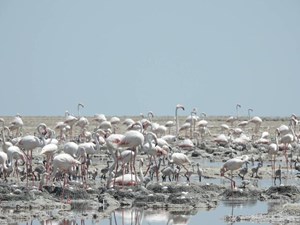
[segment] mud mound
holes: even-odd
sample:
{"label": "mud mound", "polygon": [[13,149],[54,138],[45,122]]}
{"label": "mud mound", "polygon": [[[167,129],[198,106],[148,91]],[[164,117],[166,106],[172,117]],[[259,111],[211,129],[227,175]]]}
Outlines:
{"label": "mud mound", "polygon": [[54,196],[55,197],[59,198],[63,196],[72,199],[89,199],[90,197],[90,196],[85,189],[82,188],[78,189],[65,189],[64,191],[62,187],[55,186],[57,187],[48,186],[44,186],[44,188],[49,194]]}
{"label": "mud mound", "polygon": [[251,199],[257,199],[261,198],[261,195],[262,191],[257,189],[241,189],[235,190],[227,189],[222,193],[220,195],[222,200],[234,199],[232,198],[237,199],[246,200]]}
{"label": "mud mound", "polygon": [[220,192],[225,189],[217,185],[212,184],[208,185],[204,184],[206,185],[190,184],[191,185],[184,184],[180,184],[168,183],[162,184],[156,183],[152,183],[154,184],[149,184],[147,187],[147,189],[152,191],[155,193],[176,193],[187,192],[197,194],[197,193],[210,192],[216,192],[220,193]]}
{"label": "mud mound", "polygon": [[269,195],[276,193],[279,194],[300,194],[300,191],[298,187],[294,186],[273,186],[269,188],[268,188],[265,193]]}
{"label": "mud mound", "polygon": [[265,191],[264,194],[267,198],[268,199],[283,199],[297,201],[300,199],[300,191],[298,187],[294,186],[272,186]]}

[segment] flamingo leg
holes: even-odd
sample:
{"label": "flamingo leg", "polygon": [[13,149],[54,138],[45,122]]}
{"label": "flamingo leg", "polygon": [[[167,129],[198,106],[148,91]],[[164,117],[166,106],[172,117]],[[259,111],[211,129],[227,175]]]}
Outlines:
{"label": "flamingo leg", "polygon": [[133,163],[133,170],[135,177],[135,184],[136,186],[138,182],[137,181],[137,175],[135,166],[136,158],[137,149],[135,147],[134,152],[133,161],[132,165]]}
{"label": "flamingo leg", "polygon": [[286,163],[287,171],[289,171],[289,165],[288,167],[289,162],[287,153],[288,147],[288,146],[289,145],[285,144],[284,150],[285,160],[286,158]]}
{"label": "flamingo leg", "polygon": [[231,177],[228,177],[224,175],[223,177],[231,181],[231,189],[235,188],[235,180],[234,182],[232,174],[231,172]]}
{"label": "flamingo leg", "polygon": [[[115,176],[117,174],[118,166],[119,161],[118,158],[115,164],[114,162],[115,166]],[[114,177],[113,188],[115,185],[116,176]]]}
{"label": "flamingo leg", "polygon": [[148,167],[145,173],[144,172],[144,176],[146,176],[150,168],[152,159],[152,156],[148,155],[149,163]]}

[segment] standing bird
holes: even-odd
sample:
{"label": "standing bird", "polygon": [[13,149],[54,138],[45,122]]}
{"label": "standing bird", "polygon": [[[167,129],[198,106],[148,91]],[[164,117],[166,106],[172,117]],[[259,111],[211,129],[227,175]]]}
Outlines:
{"label": "standing bird", "polygon": [[139,171],[140,177],[135,177],[137,178],[133,179],[133,174],[127,174],[116,177],[114,181],[109,184],[109,187],[113,187],[114,185],[125,186],[134,186],[140,184],[142,184],[144,182],[143,171],[142,172],[143,161],[141,158],[139,161]]}
{"label": "standing bird", "polygon": [[274,175],[275,170],[276,158],[278,154],[279,150],[278,137],[278,135],[276,131],[275,138],[275,143],[271,143],[268,147],[268,153],[271,158],[272,175]]}
{"label": "standing bird", "polygon": [[4,180],[6,180],[7,168],[8,170],[7,163],[8,157],[6,153],[1,151],[0,152],[0,164],[2,171],[0,171],[1,172],[2,172],[4,176]]}
{"label": "standing bird", "polygon": [[[27,151],[26,156],[28,160],[26,160],[26,170],[27,174],[31,174],[33,172],[32,167],[33,150],[37,148],[41,148],[45,146],[46,142],[45,138],[43,136],[40,138],[32,135],[28,135],[21,138],[16,145],[17,146],[22,150]],[[27,186],[28,184],[28,175],[27,177]]]}
{"label": "standing bird", "polygon": [[51,179],[53,179],[58,171],[62,172],[64,174],[63,191],[62,197],[63,197],[65,186],[67,182],[67,174],[69,174],[75,171],[75,166],[80,165],[81,163],[81,162],[75,159],[70,155],[65,153],[60,153],[62,154],[56,155],[53,159],[53,168],[51,176]]}
{"label": "standing bird", "polygon": [[198,163],[196,164],[197,168],[197,173],[199,178],[199,182],[201,182],[203,174],[203,170],[204,169],[200,168],[200,164]]}
{"label": "standing bird", "polygon": [[6,126],[5,125],[1,131],[2,141],[1,139],[2,143],[1,142],[2,146],[2,150],[5,152],[7,152],[7,149],[14,144],[10,143],[12,142],[6,141],[5,131],[7,131],[9,136],[10,132],[10,129]]}
{"label": "standing bird", "polygon": [[41,155],[45,155],[46,157],[45,163],[46,171],[47,174],[50,174],[51,167],[54,155],[58,150],[58,146],[55,144],[47,144],[49,145],[45,145],[42,149],[40,153]]}
{"label": "standing bird", "polygon": [[[238,157],[230,159],[225,162],[220,170],[220,172],[221,176],[226,178],[230,180],[231,182],[231,189],[235,188],[235,181],[233,179],[233,171],[237,170],[241,168],[245,162],[247,162],[249,157],[246,155],[241,156],[243,157]],[[230,173],[231,177],[230,178],[224,175],[226,171],[230,171],[231,175]]]}
{"label": "standing bird", "polygon": [[178,137],[179,127],[178,113],[178,109],[180,109],[185,110],[184,106],[179,104],[177,104],[176,107],[175,112],[176,126],[176,137]]}
{"label": "standing bird", "polygon": [[171,134],[171,128],[175,125],[174,121],[170,120],[171,121],[168,121],[164,124],[166,125],[164,126],[168,128],[168,134]]}
{"label": "standing bird", "polygon": [[242,179],[243,181],[245,176],[248,172],[248,163],[250,162],[246,161],[245,164],[246,166],[240,169],[238,174]]}
{"label": "standing bird", "polygon": [[101,174],[100,178],[105,180],[106,179],[106,175],[109,170],[110,166],[111,165],[109,165],[111,161],[109,160],[107,160],[107,166],[105,167],[100,170]]}
{"label": "standing bird", "polygon": [[258,177],[258,171],[261,166],[262,168],[262,163],[260,162],[258,162],[257,166],[251,169],[252,173],[251,177],[254,177],[254,173],[256,178]]}
{"label": "standing bird", "polygon": [[14,118],[10,123],[9,128],[12,131],[16,131],[15,136],[16,137],[20,136],[21,135],[21,131],[23,127],[24,124],[22,119],[21,115],[17,114]]}
{"label": "standing bird", "polygon": [[231,116],[225,121],[231,124],[232,127],[233,125],[233,123],[239,119],[239,108],[241,108],[241,106],[242,105],[238,104],[236,106],[236,117],[232,116]]}
{"label": "standing bird", "polygon": [[[290,131],[293,133],[286,133],[281,135],[282,131],[279,130],[279,128],[276,129],[278,136],[281,136],[279,140],[279,144],[280,143],[284,145],[284,154],[286,161],[287,171],[289,168],[288,164],[290,164],[289,163],[287,151],[288,150],[288,146],[296,140],[295,134],[293,130],[294,129],[290,129]],[[291,167],[292,165],[292,164],[290,165]]]}
{"label": "standing bird", "polygon": [[[23,165],[25,164],[26,160],[24,153],[21,151],[19,147],[15,146],[11,146],[7,149],[8,165],[9,167],[13,169],[13,172],[14,170],[13,176],[15,172],[18,180],[19,176],[18,163],[19,158],[20,159],[23,161]],[[14,161],[15,159],[14,168],[13,167],[13,159]]]}
{"label": "standing bird", "polygon": [[252,132],[256,135],[259,131],[259,129],[262,123],[262,119],[260,117],[256,116],[255,116],[247,122],[252,123],[256,126],[254,126],[254,132]]}
{"label": "standing bird", "polygon": [[179,166],[182,166],[187,172],[188,174],[189,172],[189,171],[185,165],[187,164],[191,165],[191,161],[189,160],[188,156],[183,153],[179,153],[177,152],[172,154],[169,160],[170,163],[173,163]]}
{"label": "standing bird", "polygon": [[163,182],[166,181],[167,176],[168,178],[171,183],[171,176],[173,176],[175,171],[174,166],[174,164],[173,163],[169,163],[169,165],[161,170],[162,176],[162,180]]}
{"label": "standing bird", "polygon": [[281,169],[281,165],[279,165],[279,167],[275,172],[274,181],[274,185],[276,185],[276,180],[279,179],[281,185],[282,172]]}
{"label": "standing bird", "polygon": [[72,137],[73,135],[73,127],[78,120],[78,118],[72,115],[67,111],[65,113],[65,118],[64,123],[68,125],[70,127],[69,131],[70,139],[74,138]]}

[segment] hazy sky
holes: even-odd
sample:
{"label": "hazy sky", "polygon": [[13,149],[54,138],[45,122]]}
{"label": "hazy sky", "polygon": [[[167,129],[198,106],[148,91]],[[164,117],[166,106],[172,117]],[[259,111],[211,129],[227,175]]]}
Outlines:
{"label": "hazy sky", "polygon": [[288,116],[292,113],[300,114],[300,0],[254,0],[248,1],[234,0],[196,0],[192,1],[172,0],[154,0],[148,1],[134,0],[91,0],[87,1],[71,0],[25,0],[0,0],[0,63],[1,85],[0,92],[2,99],[0,115],[13,115],[19,113],[23,115],[63,115],[66,109],[77,116],[77,105],[80,101],[86,107],[81,111],[82,115],[89,116],[99,113],[113,116],[146,114],[151,110],[156,115],[174,115],[176,104],[180,103],[187,109],[179,115],[188,115],[195,106],[199,112],[205,112],[209,115],[236,115],[235,107],[238,102],[241,106],[240,115],[247,115],[248,108],[253,108],[253,115],[266,116]]}

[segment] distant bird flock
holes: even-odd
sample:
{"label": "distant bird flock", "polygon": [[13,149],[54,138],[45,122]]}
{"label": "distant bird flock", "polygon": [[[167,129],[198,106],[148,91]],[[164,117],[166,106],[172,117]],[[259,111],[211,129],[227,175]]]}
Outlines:
{"label": "distant bird flock", "polygon": [[[299,123],[296,115],[292,114],[286,124],[281,124],[275,128],[264,125],[265,121],[257,116],[251,117],[252,109],[248,109],[248,115],[243,117],[239,115],[240,104],[236,105],[236,116],[231,116],[216,127],[207,118],[205,113],[198,114],[196,107],[189,112],[180,103],[174,107],[175,111],[174,119],[160,123],[153,112],[148,112],[146,117],[142,113],[138,119],[128,118],[122,120],[114,115],[108,120],[104,114],[95,114],[90,121],[79,113],[84,106],[81,102],[77,107],[78,113],[77,117],[66,111],[64,121],[57,121],[56,126],[50,127],[44,122],[37,124],[34,133],[24,135],[26,128],[26,123],[18,113],[11,121],[6,121],[1,117],[0,181],[4,183],[13,178],[17,183],[24,182],[27,188],[36,188],[43,190],[44,185],[52,185],[61,183],[63,189],[77,185],[88,188],[91,182],[98,180],[107,188],[141,185],[146,185],[150,182],[191,182],[191,177],[197,176],[197,182],[202,182],[209,169],[202,166],[198,159],[205,157],[203,153],[209,154],[218,149],[219,153],[214,156],[224,164],[217,169],[217,176],[230,180],[232,190],[236,187],[236,179],[240,179],[245,188],[248,183],[244,178],[259,177],[259,169],[270,164],[269,172],[275,185],[282,183],[282,169],[300,171],[299,158]],[[97,157],[105,161],[101,165],[93,165]],[[249,154],[249,149],[256,149],[259,154]],[[186,117],[185,121],[179,120],[179,114],[181,118]],[[280,155],[284,160],[278,162]],[[240,177],[235,178],[234,173]]]}

